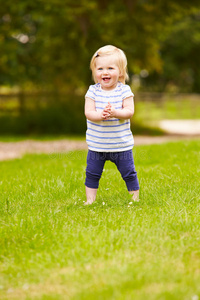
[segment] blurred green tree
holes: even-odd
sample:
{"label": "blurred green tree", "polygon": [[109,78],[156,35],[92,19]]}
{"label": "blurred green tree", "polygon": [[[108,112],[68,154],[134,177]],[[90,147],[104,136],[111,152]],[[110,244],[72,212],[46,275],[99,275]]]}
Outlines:
{"label": "blurred green tree", "polygon": [[[12,1],[1,1],[0,26],[0,84],[17,85],[25,89],[31,81],[35,86],[55,90],[72,90],[78,87],[84,88],[91,80],[91,74],[89,70],[89,61],[96,49],[106,44],[113,44],[123,49],[128,57],[130,73],[139,73],[142,69],[146,69],[150,72],[155,71],[159,74],[163,68],[163,62],[160,50],[164,40],[173,32],[173,24],[178,22],[187,15],[199,10],[200,5],[198,0],[156,0],[116,0],[112,1],[98,0],[79,0],[75,1],[69,0],[20,0]],[[179,57],[174,54],[172,58],[165,56],[166,60],[171,59],[171,65],[176,64]],[[180,45],[185,42],[182,38]],[[200,84],[198,80],[194,86]],[[170,71],[165,70],[166,74]],[[196,40],[191,42],[195,44]]]}
{"label": "blurred green tree", "polygon": [[158,86],[159,86],[161,90],[166,90],[172,88],[187,92],[200,92],[200,71],[199,67],[200,63],[200,12],[198,12],[182,19],[175,24],[174,24],[170,34],[166,38],[161,45],[161,57],[163,62],[163,66],[162,75],[155,72],[147,80],[152,86],[152,80]]}

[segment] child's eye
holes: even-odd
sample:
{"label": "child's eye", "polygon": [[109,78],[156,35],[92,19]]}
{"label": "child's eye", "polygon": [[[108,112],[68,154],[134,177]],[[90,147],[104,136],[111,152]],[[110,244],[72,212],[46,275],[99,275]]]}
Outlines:
{"label": "child's eye", "polygon": [[103,68],[98,68],[98,70],[103,70]]}
{"label": "child's eye", "polygon": [[110,67],[108,68],[111,70],[114,68]]}

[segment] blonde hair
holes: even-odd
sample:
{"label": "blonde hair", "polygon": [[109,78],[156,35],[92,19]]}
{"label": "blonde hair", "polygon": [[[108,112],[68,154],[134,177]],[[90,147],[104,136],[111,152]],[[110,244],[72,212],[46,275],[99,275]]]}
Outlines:
{"label": "blonde hair", "polygon": [[106,45],[106,46],[99,48],[95,53],[92,58],[90,64],[90,68],[92,72],[93,80],[94,78],[95,83],[97,83],[97,81],[95,77],[96,58],[100,56],[101,57],[111,55],[115,58],[115,62],[119,69],[120,73],[119,81],[125,84],[125,81],[128,81],[129,79],[127,67],[127,59],[125,53],[120,49],[114,46],[110,45]]}

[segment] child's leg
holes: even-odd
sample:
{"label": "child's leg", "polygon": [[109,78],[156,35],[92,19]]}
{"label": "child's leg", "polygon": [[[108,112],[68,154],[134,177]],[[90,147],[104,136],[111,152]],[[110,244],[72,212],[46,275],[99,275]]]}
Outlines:
{"label": "child's leg", "polygon": [[86,196],[87,200],[84,205],[91,204],[95,201],[100,178],[102,173],[106,158],[104,154],[104,153],[95,152],[90,150],[89,149],[87,159],[86,178],[85,182],[86,188]]}
{"label": "child's leg", "polygon": [[139,201],[139,184],[137,176],[137,173],[135,169],[133,156],[132,151],[133,150],[128,150],[130,151],[120,152],[118,153],[117,158],[114,162],[116,165],[121,174],[121,175],[125,182],[127,186],[129,193],[133,195],[132,199],[134,200],[132,201]]}

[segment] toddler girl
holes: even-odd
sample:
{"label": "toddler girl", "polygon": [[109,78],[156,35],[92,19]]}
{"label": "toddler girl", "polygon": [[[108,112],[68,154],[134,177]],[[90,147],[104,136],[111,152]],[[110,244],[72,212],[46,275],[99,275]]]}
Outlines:
{"label": "toddler girl", "polygon": [[86,141],[88,145],[86,176],[85,184],[86,188],[86,196],[87,200],[85,204],[91,204],[95,201],[98,188],[104,165],[106,160],[110,160],[111,162],[115,163],[125,183],[130,194],[133,194],[133,201],[139,201],[139,185],[132,152],[134,141],[132,133],[130,129],[130,119],[134,113],[134,109],[133,94],[129,86],[125,84],[125,80],[128,80],[127,67],[127,60],[124,52],[120,49],[111,45],[107,45],[99,49],[93,56],[91,60],[90,67],[92,71],[93,78],[96,84],[90,86],[85,96],[85,115],[87,119],[87,124]]}

